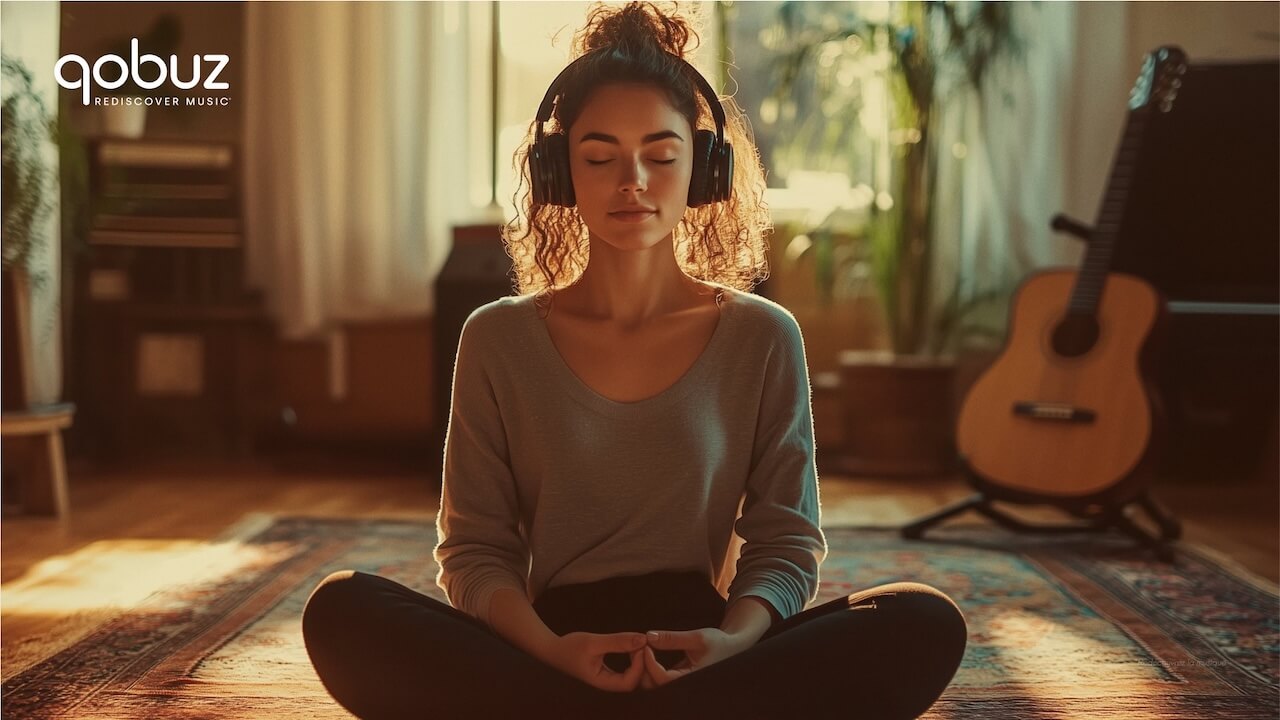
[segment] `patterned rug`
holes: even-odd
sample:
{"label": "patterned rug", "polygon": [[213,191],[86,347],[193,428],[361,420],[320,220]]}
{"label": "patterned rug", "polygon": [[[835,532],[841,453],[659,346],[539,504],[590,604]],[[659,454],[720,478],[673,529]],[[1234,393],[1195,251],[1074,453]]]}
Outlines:
{"label": "patterned rug", "polygon": [[[924,717],[1025,719],[1110,718],[1275,718],[1280,682],[1276,587],[1229,567],[1229,562],[1206,550],[1183,546],[1175,566],[1157,563],[1120,536],[1022,537],[991,526],[954,524],[935,528],[921,541],[903,541],[892,528],[827,528],[830,554],[822,568],[820,602],[878,584],[905,579],[928,583],[951,595],[965,612],[970,628],[968,650],[951,686]],[[102,623],[76,642],[10,676],[3,684],[3,718],[338,718],[350,716],[329,699],[309,665],[300,634],[300,614],[310,590],[332,570],[353,568],[384,575],[442,600],[430,554],[435,535],[431,520],[363,520],[251,515],[207,547],[218,560]]]}

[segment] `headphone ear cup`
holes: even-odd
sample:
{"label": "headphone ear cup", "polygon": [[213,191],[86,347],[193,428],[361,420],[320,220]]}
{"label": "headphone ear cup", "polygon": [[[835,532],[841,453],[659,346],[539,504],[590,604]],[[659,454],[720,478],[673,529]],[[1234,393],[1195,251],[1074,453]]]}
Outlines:
{"label": "headphone ear cup", "polygon": [[564,133],[554,133],[547,137],[549,144],[546,159],[550,167],[550,174],[553,180],[552,189],[553,196],[551,200],[553,204],[568,207],[574,206],[576,202],[569,165],[568,141]]}
{"label": "headphone ear cup", "polygon": [[542,155],[545,151],[545,146],[541,140],[537,140],[531,146],[527,156],[528,169],[530,178],[532,200],[533,204],[544,204],[546,200],[546,193],[547,181],[543,173]]}
{"label": "headphone ear cup", "polygon": [[709,202],[710,185],[715,146],[716,134],[712,131],[703,129],[696,132],[694,143],[693,162],[687,203],[689,207],[699,207]]}
{"label": "headphone ear cup", "polygon": [[731,144],[727,142],[719,150],[719,156],[717,164],[717,172],[715,180],[716,190],[714,201],[727,201],[731,196],[734,163],[733,150]]}

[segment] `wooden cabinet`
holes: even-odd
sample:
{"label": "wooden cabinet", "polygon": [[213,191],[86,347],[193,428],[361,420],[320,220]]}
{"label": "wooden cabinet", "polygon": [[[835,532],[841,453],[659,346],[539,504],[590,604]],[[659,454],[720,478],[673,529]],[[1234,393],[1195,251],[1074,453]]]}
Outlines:
{"label": "wooden cabinet", "polygon": [[238,148],[229,143],[101,138],[90,143],[90,186],[92,215],[89,248],[75,274],[77,289],[70,389],[80,408],[75,447],[100,460],[145,454],[241,454],[249,452],[271,404],[271,361],[275,332],[258,294],[244,286],[244,244]]}

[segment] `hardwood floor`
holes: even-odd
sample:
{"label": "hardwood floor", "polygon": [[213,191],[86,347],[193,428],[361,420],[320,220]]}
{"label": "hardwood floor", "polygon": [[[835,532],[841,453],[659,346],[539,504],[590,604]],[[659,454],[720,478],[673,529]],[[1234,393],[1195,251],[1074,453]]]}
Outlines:
{"label": "hardwood floor", "polygon": [[[110,607],[109,597],[120,607],[146,596],[148,581],[159,582],[155,568],[168,550],[192,551],[251,511],[337,516],[435,518],[439,491],[426,475],[282,473],[257,464],[198,468],[153,465],[125,473],[73,472],[71,483],[71,516],[66,520],[7,515],[0,526],[0,606],[4,606],[0,626],[8,659],[12,648],[48,633],[70,632],[58,609],[22,610],[23,589],[43,584],[78,585],[79,597],[94,597],[93,607]],[[1184,522],[1184,541],[1207,546],[1274,584],[1280,579],[1280,536],[1276,487],[1242,483],[1231,487],[1171,485],[1156,488],[1154,495]],[[972,493],[960,479],[857,479],[822,473],[823,525],[900,525]],[[1049,508],[1004,506],[1014,515],[1037,523],[1064,519]],[[100,575],[81,570],[82,577],[59,577],[59,569],[67,566],[99,568]],[[972,513],[946,522],[987,522]],[[97,565],[72,562],[91,553]],[[95,619],[88,614],[76,627],[82,630]],[[73,603],[67,613],[84,611]]]}
{"label": "hardwood floor", "polygon": [[[64,521],[19,515],[5,517],[0,529],[0,582],[6,584],[24,574],[36,562],[55,555],[66,554],[94,541],[132,538],[205,540],[213,537],[244,514],[253,511],[342,516],[434,517],[438,510],[438,491],[427,476],[352,473],[339,475],[281,473],[261,464],[225,465],[201,469],[154,462],[133,472],[73,473],[71,484],[72,515]],[[1153,493],[1184,522],[1184,539],[1220,550],[1255,573],[1275,582],[1280,580],[1280,485],[1266,486],[1241,482],[1227,487],[1169,484],[1157,487]],[[891,479],[851,478],[822,472],[821,487],[824,524],[900,525],[972,493],[960,479]],[[1005,506],[1011,513],[1032,521],[1054,521],[1062,517],[1050,509]],[[980,522],[979,516],[970,513],[947,522]]]}

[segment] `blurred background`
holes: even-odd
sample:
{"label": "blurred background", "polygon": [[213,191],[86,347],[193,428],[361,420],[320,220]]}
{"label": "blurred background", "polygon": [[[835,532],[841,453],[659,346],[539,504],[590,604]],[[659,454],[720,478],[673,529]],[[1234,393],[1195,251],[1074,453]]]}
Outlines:
{"label": "blurred background", "polygon": [[[462,322],[475,307],[512,292],[497,226],[513,214],[514,153],[590,4],[581,2],[276,3],[3,3],[5,200],[4,475],[6,581],[40,558],[97,538],[210,534],[251,508],[338,514],[435,514],[453,356]],[[1135,168],[1112,268],[1140,274],[1167,294],[1175,320],[1159,378],[1173,440],[1160,459],[1160,486],[1198,530],[1242,559],[1275,574],[1277,395],[1276,69],[1280,7],[1273,3],[878,3],[764,1],[690,4],[704,26],[694,65],[748,114],[768,175],[768,203],[775,221],[769,277],[756,291],[791,309],[803,328],[810,367],[825,519],[897,523],[964,493],[953,442],[959,401],[1004,345],[1012,292],[1029,273],[1082,262],[1086,241],[1050,225],[1058,213],[1090,226],[1101,217],[1144,55],[1163,45],[1181,46],[1193,65],[1171,134]],[[110,63],[86,90],[82,70],[109,53],[129,59],[134,38],[140,53],[175,59],[183,88],[124,80]]]}

